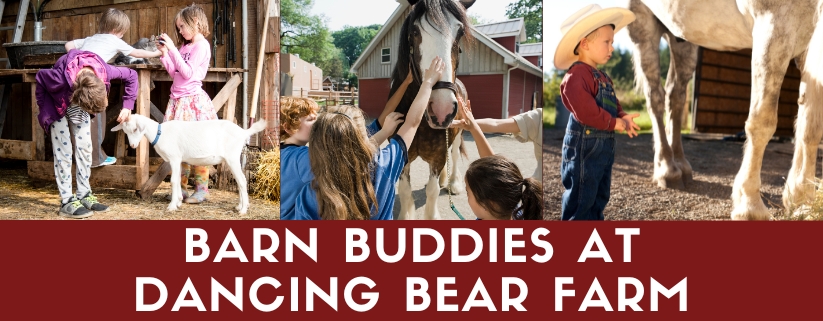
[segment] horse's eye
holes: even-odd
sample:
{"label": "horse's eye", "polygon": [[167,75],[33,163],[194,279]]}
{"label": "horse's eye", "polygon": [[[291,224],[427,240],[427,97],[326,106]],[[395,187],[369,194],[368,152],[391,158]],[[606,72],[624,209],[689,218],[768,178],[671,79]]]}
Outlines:
{"label": "horse's eye", "polygon": [[462,53],[462,48],[458,47],[459,54],[460,53]]}

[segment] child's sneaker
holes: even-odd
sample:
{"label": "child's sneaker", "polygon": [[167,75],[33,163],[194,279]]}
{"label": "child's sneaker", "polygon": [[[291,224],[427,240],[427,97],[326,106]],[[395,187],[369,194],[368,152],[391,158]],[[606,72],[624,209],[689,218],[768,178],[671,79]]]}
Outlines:
{"label": "child's sneaker", "polygon": [[76,197],[72,197],[67,203],[61,204],[61,208],[59,212],[60,216],[78,219],[88,217],[93,215],[93,212],[85,208],[83,204]]}
{"label": "child's sneaker", "polygon": [[117,159],[114,157],[109,156],[105,161],[100,164],[100,166],[103,166],[112,165],[116,163]]}
{"label": "child's sneaker", "polygon": [[95,196],[89,192],[89,193],[80,200],[81,204],[87,209],[92,211],[101,212],[107,211],[109,207],[98,202],[96,196]]}
{"label": "child's sneaker", "polygon": [[203,202],[207,200],[208,192],[200,191],[196,191],[196,192],[186,199],[185,198],[185,203],[190,204],[198,204]]}

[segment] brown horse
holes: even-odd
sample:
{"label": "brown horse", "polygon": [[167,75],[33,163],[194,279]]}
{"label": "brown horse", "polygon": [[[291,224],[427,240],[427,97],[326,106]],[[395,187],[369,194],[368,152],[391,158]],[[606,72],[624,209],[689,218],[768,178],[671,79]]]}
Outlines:
{"label": "brown horse", "polygon": [[[460,41],[464,36],[467,42],[471,40],[470,25],[465,11],[473,4],[475,0],[420,0],[414,6],[401,28],[398,60],[393,72],[390,97],[411,71],[414,81],[409,86],[396,111],[405,114],[419,91],[424,68],[437,56],[443,59],[447,67],[434,87],[424,118],[408,151],[408,162],[401,177],[398,192],[400,196],[401,208],[399,219],[410,219],[414,217],[414,201],[412,197],[410,181],[410,165],[418,156],[428,163],[430,168],[430,176],[426,191],[425,219],[434,219],[437,215],[436,201],[441,189],[441,184],[438,179],[445,183],[445,174],[441,176],[447,161],[447,153],[452,152],[452,175],[449,179],[452,193],[458,193],[464,190],[463,184],[456,173],[457,148],[449,149],[453,145],[459,145],[462,140],[454,140],[462,135],[459,129],[448,127],[457,115],[457,94],[466,97],[465,87],[456,78],[456,71],[459,63]],[[448,130],[448,143],[445,137]]]}

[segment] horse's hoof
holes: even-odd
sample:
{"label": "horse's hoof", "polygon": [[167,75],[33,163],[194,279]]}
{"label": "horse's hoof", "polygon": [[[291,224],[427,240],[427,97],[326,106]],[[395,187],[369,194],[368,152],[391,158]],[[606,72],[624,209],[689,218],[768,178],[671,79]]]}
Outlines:
{"label": "horse's hoof", "polygon": [[731,214],[731,220],[771,220],[771,215],[768,210],[759,198],[757,201],[744,201],[739,204],[735,206]]}

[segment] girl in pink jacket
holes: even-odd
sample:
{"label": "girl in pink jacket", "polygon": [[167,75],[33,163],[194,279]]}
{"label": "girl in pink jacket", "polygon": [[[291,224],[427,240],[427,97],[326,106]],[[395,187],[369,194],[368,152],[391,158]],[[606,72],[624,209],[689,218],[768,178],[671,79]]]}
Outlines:
{"label": "girl in pink jacket", "polygon": [[[176,15],[175,20],[179,49],[174,44],[171,38],[165,33],[161,35],[158,41],[158,48],[162,53],[161,61],[173,80],[170,97],[165,114],[164,121],[174,120],[191,121],[211,120],[218,119],[215,109],[209,96],[202,88],[202,81],[207,73],[211,56],[210,45],[205,37],[210,34],[207,18],[202,8],[196,5],[191,5],[183,9]],[[184,163],[182,167],[182,174],[181,183],[183,187],[183,196],[186,203],[197,204],[207,199],[208,193],[208,166],[190,166]],[[188,175],[194,170],[195,192],[189,197],[184,189],[188,182]]]}

